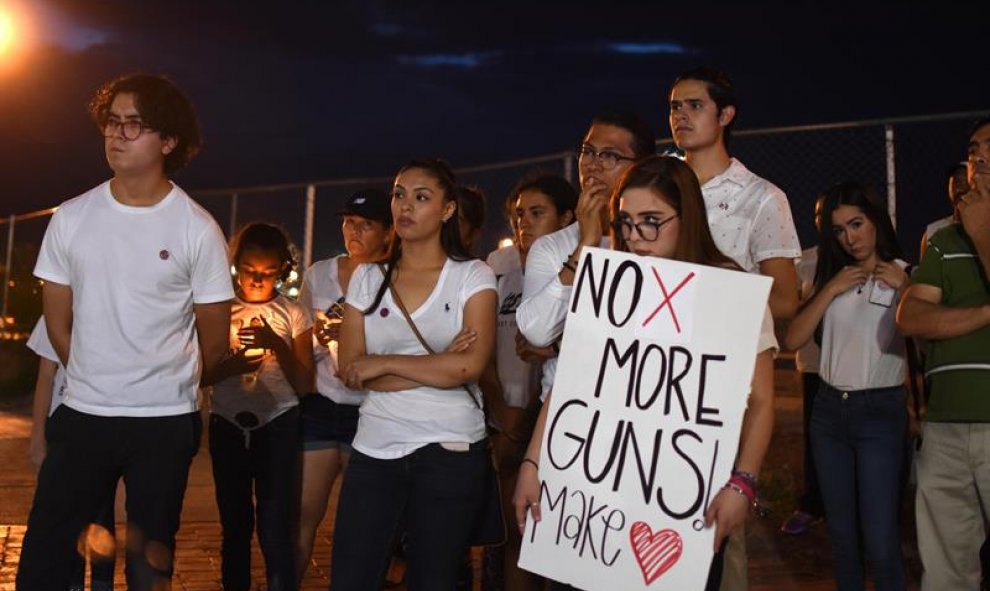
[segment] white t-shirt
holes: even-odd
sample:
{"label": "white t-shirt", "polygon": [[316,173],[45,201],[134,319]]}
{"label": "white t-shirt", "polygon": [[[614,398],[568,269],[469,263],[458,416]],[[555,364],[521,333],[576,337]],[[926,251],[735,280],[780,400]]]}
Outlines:
{"label": "white t-shirt", "polygon": [[[801,259],[796,265],[796,270],[799,282],[799,288],[802,299],[808,297],[814,290],[814,278],[818,257],[818,247],[812,247],[802,251]],[[795,361],[796,369],[802,373],[818,373],[820,350],[814,339],[810,340],[796,352]]]}
{"label": "white t-shirt", "polygon": [[518,269],[522,268],[520,256],[517,246],[513,244],[511,245],[499,248],[489,253],[486,262],[490,266],[497,277],[504,275]]}
{"label": "white t-shirt", "polygon": [[[904,383],[906,366],[905,341],[896,328],[895,316],[900,296],[895,293],[891,306],[884,306],[870,302],[871,294],[878,281],[871,277],[862,290],[851,289],[835,298],[829,306],[824,317],[822,343],[822,352],[819,374],[824,381],[839,390],[859,390],[897,386]],[[896,263],[902,268],[908,266],[906,262],[897,259]]]}
{"label": "white t-shirt", "polygon": [[925,235],[926,239],[930,239],[937,231],[954,223],[956,223],[955,216],[951,215],[932,222],[926,226]]}
{"label": "white t-shirt", "polygon": [[38,278],[71,287],[73,317],[65,403],[77,411],[102,416],[169,416],[196,411],[201,357],[192,306],[226,301],[234,298],[224,237],[212,216],[175,185],[165,198],[152,207],[131,207],[114,200],[107,182],[61,205],[52,217],[46,232],[34,273]]}
{"label": "white t-shirt", "polygon": [[[264,425],[294,406],[298,405],[300,395],[307,394],[296,392],[282,370],[274,353],[265,349],[249,350],[247,356],[264,355],[261,365],[255,372],[227,377],[213,386],[211,411],[237,425],[236,414],[246,411],[253,413],[259,420],[259,425]],[[234,354],[242,348],[238,334],[240,328],[247,327],[264,319],[291,349],[293,339],[312,327],[312,319],[301,305],[279,294],[274,299],[264,303],[248,303],[236,298],[232,307],[230,335],[231,349]]]}
{"label": "white t-shirt", "polygon": [[[364,454],[381,459],[392,459],[405,456],[430,443],[445,442],[476,442],[485,437],[484,414],[480,407],[480,396],[473,398],[461,387],[445,389],[428,386],[396,392],[368,391],[360,409],[360,417],[353,447]],[[459,262],[447,259],[431,294],[424,303],[410,314],[422,336],[434,351],[442,352],[462,329],[464,307],[472,296],[484,290],[496,290],[494,274],[486,264],[477,260]],[[428,355],[394,302],[390,293],[386,291],[379,307],[363,318],[366,354]],[[364,264],[356,269],[350,281],[346,304],[363,311],[371,306],[383,279],[382,271],[375,264]],[[476,382],[468,385],[476,393]]]}
{"label": "white t-shirt", "polygon": [[48,337],[43,315],[36,324],[27,342],[27,347],[41,357],[57,364],[56,372],[53,378],[51,401],[48,416],[52,415],[57,407],[63,401],[66,378],[64,369]]}
{"label": "white t-shirt", "polygon": [[747,272],[759,272],[759,262],[773,258],[799,258],[801,250],[787,198],[780,189],[768,181],[752,173],[736,159],[732,158],[729,166],[725,171],[709,180],[702,188],[710,228],[716,246],[726,255],[731,258]]}
{"label": "white t-shirt", "polygon": [[[523,287],[523,300],[516,312],[516,321],[521,332],[530,343],[539,347],[546,347],[557,341],[563,333],[572,286],[562,284],[558,275],[565,260],[574,252],[580,241],[580,228],[576,222],[551,234],[540,237],[531,247],[527,256]],[[546,360],[543,369],[543,397],[552,388],[557,362],[557,357]],[[610,248],[610,239],[605,236],[600,244],[602,248]]]}
{"label": "white t-shirt", "polygon": [[518,331],[516,320],[516,310],[522,298],[523,278],[522,269],[518,268],[499,277],[498,282],[498,307],[496,342],[496,367],[504,399],[507,405],[518,408],[525,408],[541,392],[540,379],[540,363],[523,361],[516,352],[516,335]]}
{"label": "white t-shirt", "polygon": [[[332,305],[339,302],[343,304],[344,294],[339,281],[339,260],[347,255],[341,255],[337,257],[319,261],[313,264],[305,274],[299,294],[299,302],[315,320],[315,311],[326,313]],[[314,336],[313,345],[316,374],[316,386],[318,393],[340,404],[360,405],[364,397],[364,391],[349,390],[336,375],[338,369],[337,352],[337,341],[332,341],[325,347]]]}

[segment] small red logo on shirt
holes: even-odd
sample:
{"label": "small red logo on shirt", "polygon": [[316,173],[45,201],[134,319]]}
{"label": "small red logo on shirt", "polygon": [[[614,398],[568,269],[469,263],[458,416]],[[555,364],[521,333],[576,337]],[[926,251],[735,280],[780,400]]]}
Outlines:
{"label": "small red logo on shirt", "polygon": [[163,249],[159,252],[159,256],[161,260],[168,260],[170,256],[169,250]]}

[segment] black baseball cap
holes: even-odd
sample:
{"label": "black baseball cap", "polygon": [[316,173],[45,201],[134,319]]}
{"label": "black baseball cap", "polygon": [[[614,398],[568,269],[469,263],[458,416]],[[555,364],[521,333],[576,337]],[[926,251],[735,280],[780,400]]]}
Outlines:
{"label": "black baseball cap", "polygon": [[377,189],[362,189],[352,194],[337,215],[354,215],[381,222],[387,226],[392,226],[392,218],[390,206],[390,198],[384,191]]}

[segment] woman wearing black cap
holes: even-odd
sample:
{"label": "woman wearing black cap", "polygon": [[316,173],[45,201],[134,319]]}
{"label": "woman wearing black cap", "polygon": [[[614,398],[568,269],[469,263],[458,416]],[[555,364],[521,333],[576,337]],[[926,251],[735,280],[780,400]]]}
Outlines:
{"label": "woman wearing black cap", "polygon": [[303,398],[301,419],[303,448],[300,523],[297,550],[297,580],[301,581],[310,561],[316,532],[325,515],[333,483],[346,466],[351,452],[351,443],[357,428],[358,408],[364,393],[348,389],[337,377],[337,347],[343,301],[353,271],[361,264],[382,259],[386,255],[392,222],[389,196],[382,190],[366,189],[354,193],[339,213],[346,254],[319,261],[312,265],[305,275],[299,297],[300,303],[314,314],[314,351],[317,392]]}

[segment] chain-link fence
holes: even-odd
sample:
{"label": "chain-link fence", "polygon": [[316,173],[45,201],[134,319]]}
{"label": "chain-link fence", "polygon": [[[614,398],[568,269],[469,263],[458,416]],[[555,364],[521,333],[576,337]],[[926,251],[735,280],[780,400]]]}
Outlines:
{"label": "chain-link fence", "polygon": [[[778,185],[788,195],[802,245],[814,244],[813,205],[816,194],[837,181],[851,179],[870,184],[887,199],[896,221],[900,240],[909,260],[916,260],[921,235],[927,223],[951,213],[946,196],[945,168],[964,159],[968,127],[982,113],[956,113],[919,117],[773,129],[737,131],[731,140],[730,150],[750,169]],[[309,263],[344,251],[336,212],[356,189],[377,186],[386,190],[392,178],[376,178],[335,180],[274,186],[188,192],[211,212],[228,235],[244,223],[260,220],[281,224],[299,248],[301,263]],[[22,332],[30,327],[40,311],[39,283],[30,276],[50,210],[0,219],[0,235],[5,241],[3,318]],[[502,204],[518,179],[535,171],[562,175],[576,183],[576,164],[570,151],[523,160],[457,170],[460,183],[480,186],[488,195],[487,220],[478,251],[481,255],[494,248],[500,238],[510,235]],[[669,149],[670,140],[660,141],[660,149]]]}

